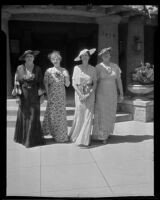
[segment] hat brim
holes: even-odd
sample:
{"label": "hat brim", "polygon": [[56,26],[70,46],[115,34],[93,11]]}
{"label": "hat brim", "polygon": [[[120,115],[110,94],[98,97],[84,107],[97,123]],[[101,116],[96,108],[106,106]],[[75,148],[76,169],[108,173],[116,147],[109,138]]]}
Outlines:
{"label": "hat brim", "polygon": [[106,48],[105,48],[101,50],[98,54],[98,56],[100,56],[109,51],[110,53],[112,50],[112,48],[110,47]]}
{"label": "hat brim", "polygon": [[23,55],[19,57],[20,62],[21,61],[24,61],[26,55],[29,54],[33,54],[34,57],[38,55],[40,52],[41,51],[36,50],[34,51],[23,53]]}
{"label": "hat brim", "polygon": [[[94,48],[89,50],[88,50],[84,53],[89,52],[90,56],[91,55],[97,50]],[[80,61],[81,60],[81,56],[84,54],[80,54],[73,60],[76,61]]]}

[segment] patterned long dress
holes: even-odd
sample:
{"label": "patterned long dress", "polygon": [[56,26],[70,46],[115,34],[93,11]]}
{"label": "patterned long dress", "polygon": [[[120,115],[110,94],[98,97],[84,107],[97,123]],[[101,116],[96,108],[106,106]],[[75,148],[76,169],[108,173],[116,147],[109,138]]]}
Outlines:
{"label": "patterned long dress", "polygon": [[[71,141],[75,142],[78,145],[83,145],[88,146],[90,143],[91,136],[93,127],[92,128],[92,123],[94,111],[95,94],[94,92],[88,97],[84,103],[81,102],[78,95],[76,91],[75,92],[75,113],[73,122],[72,127],[69,134]],[[88,71],[86,71],[79,66],[75,66],[72,79],[78,86],[81,91],[83,94],[87,93],[90,89],[93,83],[93,80],[96,80],[96,71],[94,67],[90,65]]]}
{"label": "patterned long dress", "polygon": [[46,110],[44,115],[44,119],[42,125],[43,134],[46,135],[52,135],[53,139],[57,142],[67,142],[68,140],[68,134],[66,112],[66,95],[64,83],[64,74],[68,74],[67,70],[63,68],[62,68],[61,72],[57,72],[57,71],[55,67],[51,67],[46,70],[44,77],[44,82],[49,85],[48,86],[48,98]]}
{"label": "patterned long dress", "polygon": [[94,122],[92,139],[95,140],[105,140],[109,137],[108,136],[113,134],[114,126],[116,117],[117,103],[117,90],[116,79],[121,76],[120,75],[121,71],[119,67],[115,64],[111,62],[111,68],[109,68],[101,63],[96,66],[97,76],[97,88],[96,92],[95,111]]}
{"label": "patterned long dress", "polygon": [[16,81],[18,81],[19,82],[22,93],[19,97],[21,102],[18,109],[17,115],[17,119],[15,128],[14,141],[18,143],[20,143],[27,147],[31,147],[44,144],[44,141],[42,135],[40,119],[40,98],[38,95],[38,89],[43,89],[43,80],[41,70],[38,66],[34,66],[32,73],[32,75],[35,77],[27,80],[25,78],[26,71],[25,73],[25,67],[24,65],[20,65],[17,69],[16,76]]}

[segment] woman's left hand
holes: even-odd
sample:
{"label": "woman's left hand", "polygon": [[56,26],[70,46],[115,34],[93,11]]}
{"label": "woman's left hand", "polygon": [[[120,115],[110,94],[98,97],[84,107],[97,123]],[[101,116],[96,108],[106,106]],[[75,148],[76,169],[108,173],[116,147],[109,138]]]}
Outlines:
{"label": "woman's left hand", "polygon": [[40,96],[40,103],[41,105],[44,101],[44,95]]}
{"label": "woman's left hand", "polygon": [[122,95],[120,95],[119,98],[119,102],[122,102],[124,100],[124,96]]}
{"label": "woman's left hand", "polygon": [[69,87],[70,83],[69,79],[66,77],[64,79],[64,85],[67,87]]}
{"label": "woman's left hand", "polygon": [[38,95],[41,96],[44,92],[43,93],[42,89],[38,89]]}

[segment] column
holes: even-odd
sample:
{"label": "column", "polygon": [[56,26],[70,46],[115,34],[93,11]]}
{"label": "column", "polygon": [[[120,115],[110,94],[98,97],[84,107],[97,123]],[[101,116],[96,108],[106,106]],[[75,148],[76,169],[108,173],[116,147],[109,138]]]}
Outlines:
{"label": "column", "polygon": [[99,51],[103,48],[111,46],[113,50],[112,52],[112,56],[111,61],[117,63],[118,65],[119,61],[118,43],[118,23],[120,22],[121,18],[121,17],[115,15],[111,17],[110,16],[104,17],[100,17],[96,18],[96,21],[99,25],[98,43],[98,51]]}
{"label": "column", "polygon": [[[127,80],[127,86],[130,82],[131,84],[131,73],[134,69],[135,68],[139,65],[140,65],[141,61],[144,62],[144,21],[143,17],[131,17],[128,22],[128,35],[126,36],[127,38],[127,77],[126,82]],[[135,36],[139,38],[141,42],[141,50],[138,52],[135,51]]]}
{"label": "column", "polygon": [[6,35],[6,57],[7,61],[6,59],[7,69],[7,97],[10,97],[11,96],[12,86],[12,77],[11,70],[10,57],[9,42],[9,38],[8,25],[8,21],[10,17],[10,13],[7,12],[3,12],[2,10],[2,27],[1,25],[2,30]]}

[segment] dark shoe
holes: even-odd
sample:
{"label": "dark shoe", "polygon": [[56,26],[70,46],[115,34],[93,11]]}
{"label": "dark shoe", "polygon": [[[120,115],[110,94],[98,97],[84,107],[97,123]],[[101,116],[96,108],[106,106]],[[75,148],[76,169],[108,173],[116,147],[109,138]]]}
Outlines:
{"label": "dark shoe", "polygon": [[102,142],[103,144],[107,144],[107,140],[103,140]]}

